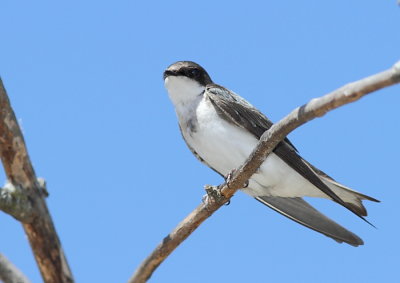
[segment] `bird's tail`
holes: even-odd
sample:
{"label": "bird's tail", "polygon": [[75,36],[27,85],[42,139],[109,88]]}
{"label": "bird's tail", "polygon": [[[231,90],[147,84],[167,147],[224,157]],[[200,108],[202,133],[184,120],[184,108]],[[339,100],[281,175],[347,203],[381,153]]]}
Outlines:
{"label": "bird's tail", "polygon": [[377,202],[381,202],[376,199],[358,192],[347,187],[337,182],[328,176],[321,175],[319,174],[320,177],[325,184],[340,198],[348,205],[354,210],[358,213],[363,216],[367,216],[367,211],[362,202],[362,200],[367,200]]}
{"label": "bird's tail", "polygon": [[317,168],[305,160],[303,160],[320,178],[338,197],[346,203],[353,212],[357,213],[362,216],[367,216],[367,211],[363,204],[362,205],[362,200],[367,200],[375,202],[380,202],[380,201],[372,197],[363,194],[349,188],[341,184],[336,181],[331,177],[321,170]]}

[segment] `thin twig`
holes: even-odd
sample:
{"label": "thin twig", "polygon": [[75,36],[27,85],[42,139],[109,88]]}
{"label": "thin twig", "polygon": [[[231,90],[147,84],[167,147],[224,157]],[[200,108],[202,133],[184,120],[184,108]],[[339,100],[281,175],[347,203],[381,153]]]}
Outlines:
{"label": "thin twig", "polygon": [[12,263],[3,255],[0,252],[0,280],[4,282],[5,283],[30,283],[30,280]]}
{"label": "thin twig", "polygon": [[22,224],[28,238],[43,279],[47,283],[73,283],[73,277],[67,262],[51,217],[44,199],[45,195],[37,179],[29,157],[22,133],[10,104],[10,102],[3,84],[0,78],[0,153],[4,168],[9,182],[16,188],[20,189],[21,193],[25,194],[29,200],[32,207],[32,217],[27,217]]}
{"label": "thin twig", "polygon": [[147,281],[158,266],[171,254],[173,250],[189,236],[199,225],[230,199],[237,190],[241,188],[260,166],[268,155],[271,153],[278,143],[284,139],[290,132],[309,121],[343,105],[353,102],[370,93],[389,86],[396,84],[400,82],[400,61],[391,68],[385,71],[346,85],[324,96],[312,100],[306,104],[292,111],[290,114],[274,125],[262,135],[258,144],[244,164],[237,170],[234,173],[227,184],[220,185],[223,198],[206,205],[202,203],[181,222],[155,249],[140,265],[128,282],[131,283],[142,283]]}

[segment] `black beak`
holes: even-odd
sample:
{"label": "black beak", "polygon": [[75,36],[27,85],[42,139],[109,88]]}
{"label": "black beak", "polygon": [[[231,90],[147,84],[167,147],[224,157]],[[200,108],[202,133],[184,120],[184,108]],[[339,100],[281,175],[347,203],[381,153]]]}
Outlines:
{"label": "black beak", "polygon": [[165,70],[163,74],[163,78],[164,80],[169,76],[177,76],[177,73],[174,71],[169,70]]}

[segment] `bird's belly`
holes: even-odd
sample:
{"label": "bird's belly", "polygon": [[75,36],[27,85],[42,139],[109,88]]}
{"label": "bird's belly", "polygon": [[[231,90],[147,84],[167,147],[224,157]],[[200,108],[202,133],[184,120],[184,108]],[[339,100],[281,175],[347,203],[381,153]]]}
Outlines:
{"label": "bird's belly", "polygon": [[248,188],[244,189],[245,192],[255,197],[258,196],[268,196],[291,197],[301,197],[305,196],[318,197],[326,197],[326,195],[313,185],[296,171],[288,165],[280,158],[272,152],[267,158],[260,168],[250,179]]}
{"label": "bird's belly", "polygon": [[[221,174],[225,176],[232,170],[241,166],[257,144],[258,139],[244,129],[237,126],[224,120],[214,111],[213,107],[203,107],[201,103],[197,110],[197,121],[196,130],[192,131],[188,128],[183,128],[182,131],[185,138],[188,143],[205,162]],[[249,186],[242,191],[254,196],[280,196],[284,197],[321,196],[320,191],[299,174],[276,155],[272,152],[264,162],[256,173],[249,179]]]}
{"label": "bird's belly", "polygon": [[207,116],[198,119],[196,131],[184,134],[186,139],[190,145],[197,153],[208,164],[222,175],[226,175],[232,170],[240,166],[249,155],[257,143],[257,139],[253,136],[241,128],[235,126],[218,117],[211,117]]}

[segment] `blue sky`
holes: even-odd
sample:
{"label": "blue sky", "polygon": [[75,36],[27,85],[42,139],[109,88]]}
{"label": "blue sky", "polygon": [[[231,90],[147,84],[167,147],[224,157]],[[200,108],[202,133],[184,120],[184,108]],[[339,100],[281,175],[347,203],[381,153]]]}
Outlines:
{"label": "blue sky", "polygon": [[[50,194],[48,204],[77,282],[126,282],[135,269],[167,233],[201,201],[204,184],[220,184],[221,178],[194,158],[181,139],[173,107],[163,86],[162,71],[176,60],[193,60],[204,66],[215,81],[239,93],[275,121],[289,113],[293,108],[349,82],[386,69],[400,59],[400,10],[395,1],[342,1],[236,1],[43,1],[27,2],[3,1],[0,20],[2,31],[0,50],[0,72],[21,125],[37,175],[46,178]],[[381,200],[380,204],[366,203],[369,213],[368,220],[377,225],[375,229],[330,201],[312,201],[320,210],[363,238],[366,245],[356,248],[336,242],[286,219],[242,193],[233,196],[231,205],[224,207],[208,220],[162,264],[149,282],[393,282],[398,275],[400,229],[398,225],[398,158],[400,86],[395,86],[367,96],[360,101],[337,110],[296,130],[289,137],[305,158],[344,184]],[[20,224],[1,212],[0,217],[1,236],[0,251],[13,261],[34,282],[42,281]]]}

